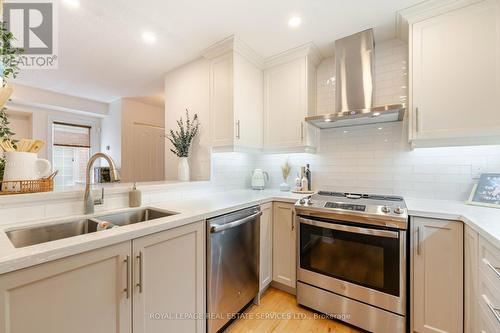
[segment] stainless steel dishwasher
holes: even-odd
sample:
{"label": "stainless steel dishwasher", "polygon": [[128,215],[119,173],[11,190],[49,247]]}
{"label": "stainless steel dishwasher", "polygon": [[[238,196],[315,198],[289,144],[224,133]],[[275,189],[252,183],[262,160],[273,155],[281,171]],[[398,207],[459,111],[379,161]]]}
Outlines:
{"label": "stainless steel dishwasher", "polygon": [[207,221],[207,311],[209,315],[208,320],[208,333],[214,333],[219,331],[233,319],[233,315],[238,313],[258,295],[259,289],[259,254],[260,232],[260,217],[262,213],[259,206],[255,206],[211,219]]}

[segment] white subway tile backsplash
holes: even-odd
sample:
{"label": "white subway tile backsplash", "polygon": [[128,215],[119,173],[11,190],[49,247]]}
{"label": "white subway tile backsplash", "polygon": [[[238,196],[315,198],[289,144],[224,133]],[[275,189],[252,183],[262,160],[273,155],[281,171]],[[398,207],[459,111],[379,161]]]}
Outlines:
{"label": "white subway tile backsplash", "polygon": [[[272,154],[255,155],[255,166],[269,171],[272,176],[272,187],[276,188],[281,181],[279,170],[280,164],[287,159],[293,164],[295,170],[309,162],[313,173],[313,188],[317,189],[402,195],[409,197],[420,197],[440,199],[461,200],[467,199],[474,181],[474,168],[479,168],[483,171],[500,172],[500,146],[433,148],[411,150],[405,135],[401,135],[406,129],[402,122],[378,125],[359,126],[344,133],[344,129],[330,129],[321,131],[319,153],[315,155],[301,154]],[[376,138],[381,137],[379,126],[384,126],[382,137],[388,141],[382,144]]]}

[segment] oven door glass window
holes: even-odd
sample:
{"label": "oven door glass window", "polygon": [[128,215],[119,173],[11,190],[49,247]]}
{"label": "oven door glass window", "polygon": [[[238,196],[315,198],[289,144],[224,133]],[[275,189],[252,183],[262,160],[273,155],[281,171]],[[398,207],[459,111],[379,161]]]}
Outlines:
{"label": "oven door glass window", "polygon": [[[400,290],[399,282],[400,276],[400,237],[397,231],[384,231],[377,233],[375,229],[368,229],[348,226],[349,232],[342,225],[326,222],[321,222],[322,226],[300,223],[300,268],[383,292],[392,295],[399,296]],[[338,225],[339,229],[333,229]],[[370,230],[376,232],[370,234]]]}

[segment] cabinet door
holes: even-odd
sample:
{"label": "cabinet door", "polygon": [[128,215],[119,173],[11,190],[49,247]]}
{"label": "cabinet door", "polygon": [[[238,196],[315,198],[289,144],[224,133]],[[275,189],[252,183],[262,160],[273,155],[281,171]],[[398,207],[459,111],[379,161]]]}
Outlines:
{"label": "cabinet door", "polygon": [[467,226],[466,225],[464,233],[464,286],[465,293],[464,296],[464,329],[465,333],[473,333],[477,332],[477,322],[478,304],[477,300],[478,272],[478,234],[474,230]]}
{"label": "cabinet door", "polygon": [[[411,136],[413,140],[441,140],[447,145],[445,139],[450,144],[481,143],[480,138],[496,136],[498,141],[500,126],[500,113],[498,109],[500,101],[500,2],[496,0],[485,0],[422,20],[411,25],[410,46],[410,79],[412,127]],[[460,141],[449,139],[462,139]]]}
{"label": "cabinet door", "polygon": [[273,205],[273,263],[273,280],[291,288],[296,288],[296,230],[294,208],[293,204],[277,202]]}
{"label": "cabinet door", "polygon": [[273,240],[272,235],[273,223],[273,217],[272,215],[273,211],[272,206],[272,202],[261,206],[262,215],[260,219],[260,291],[264,290],[272,281],[272,262],[273,264],[272,252]]}
{"label": "cabinet door", "polygon": [[254,64],[238,53],[234,52],[234,90],[233,92],[234,98],[235,145],[245,148],[261,149],[263,144],[263,71]]}
{"label": "cabinet door", "polygon": [[413,305],[414,331],[421,333],[433,333],[440,332],[458,333],[463,332],[463,224],[459,222],[415,217],[412,221],[412,232],[413,236],[412,245],[413,269]]}
{"label": "cabinet door", "polygon": [[[134,333],[162,333],[166,332],[191,333],[202,333],[205,329],[205,320],[193,316],[205,313],[205,233],[204,222],[198,222],[189,225],[158,233],[133,240],[134,266],[134,290],[133,319]],[[193,315],[183,319],[183,315]]]}
{"label": "cabinet door", "polygon": [[228,53],[219,57],[212,59],[210,63],[210,132],[212,145],[215,147],[220,146],[227,146],[233,144],[233,130],[234,126],[233,107],[233,58],[232,53]]}
{"label": "cabinet door", "polygon": [[266,148],[280,148],[295,147],[304,145],[306,131],[304,121],[307,111],[307,87],[306,58],[301,58],[267,69],[264,73],[264,144]]}
{"label": "cabinet door", "polygon": [[126,291],[130,286],[130,268],[125,260],[131,256],[131,241],[119,244],[54,261],[0,276],[0,333],[28,333],[39,332],[62,333],[119,333],[131,332],[131,294]]}

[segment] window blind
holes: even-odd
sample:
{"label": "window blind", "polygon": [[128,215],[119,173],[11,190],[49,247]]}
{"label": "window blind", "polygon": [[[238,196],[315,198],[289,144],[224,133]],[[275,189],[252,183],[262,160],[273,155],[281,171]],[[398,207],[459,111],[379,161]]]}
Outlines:
{"label": "window blind", "polygon": [[90,132],[91,126],[54,122],[53,124],[53,145],[56,146],[71,147],[90,148]]}

